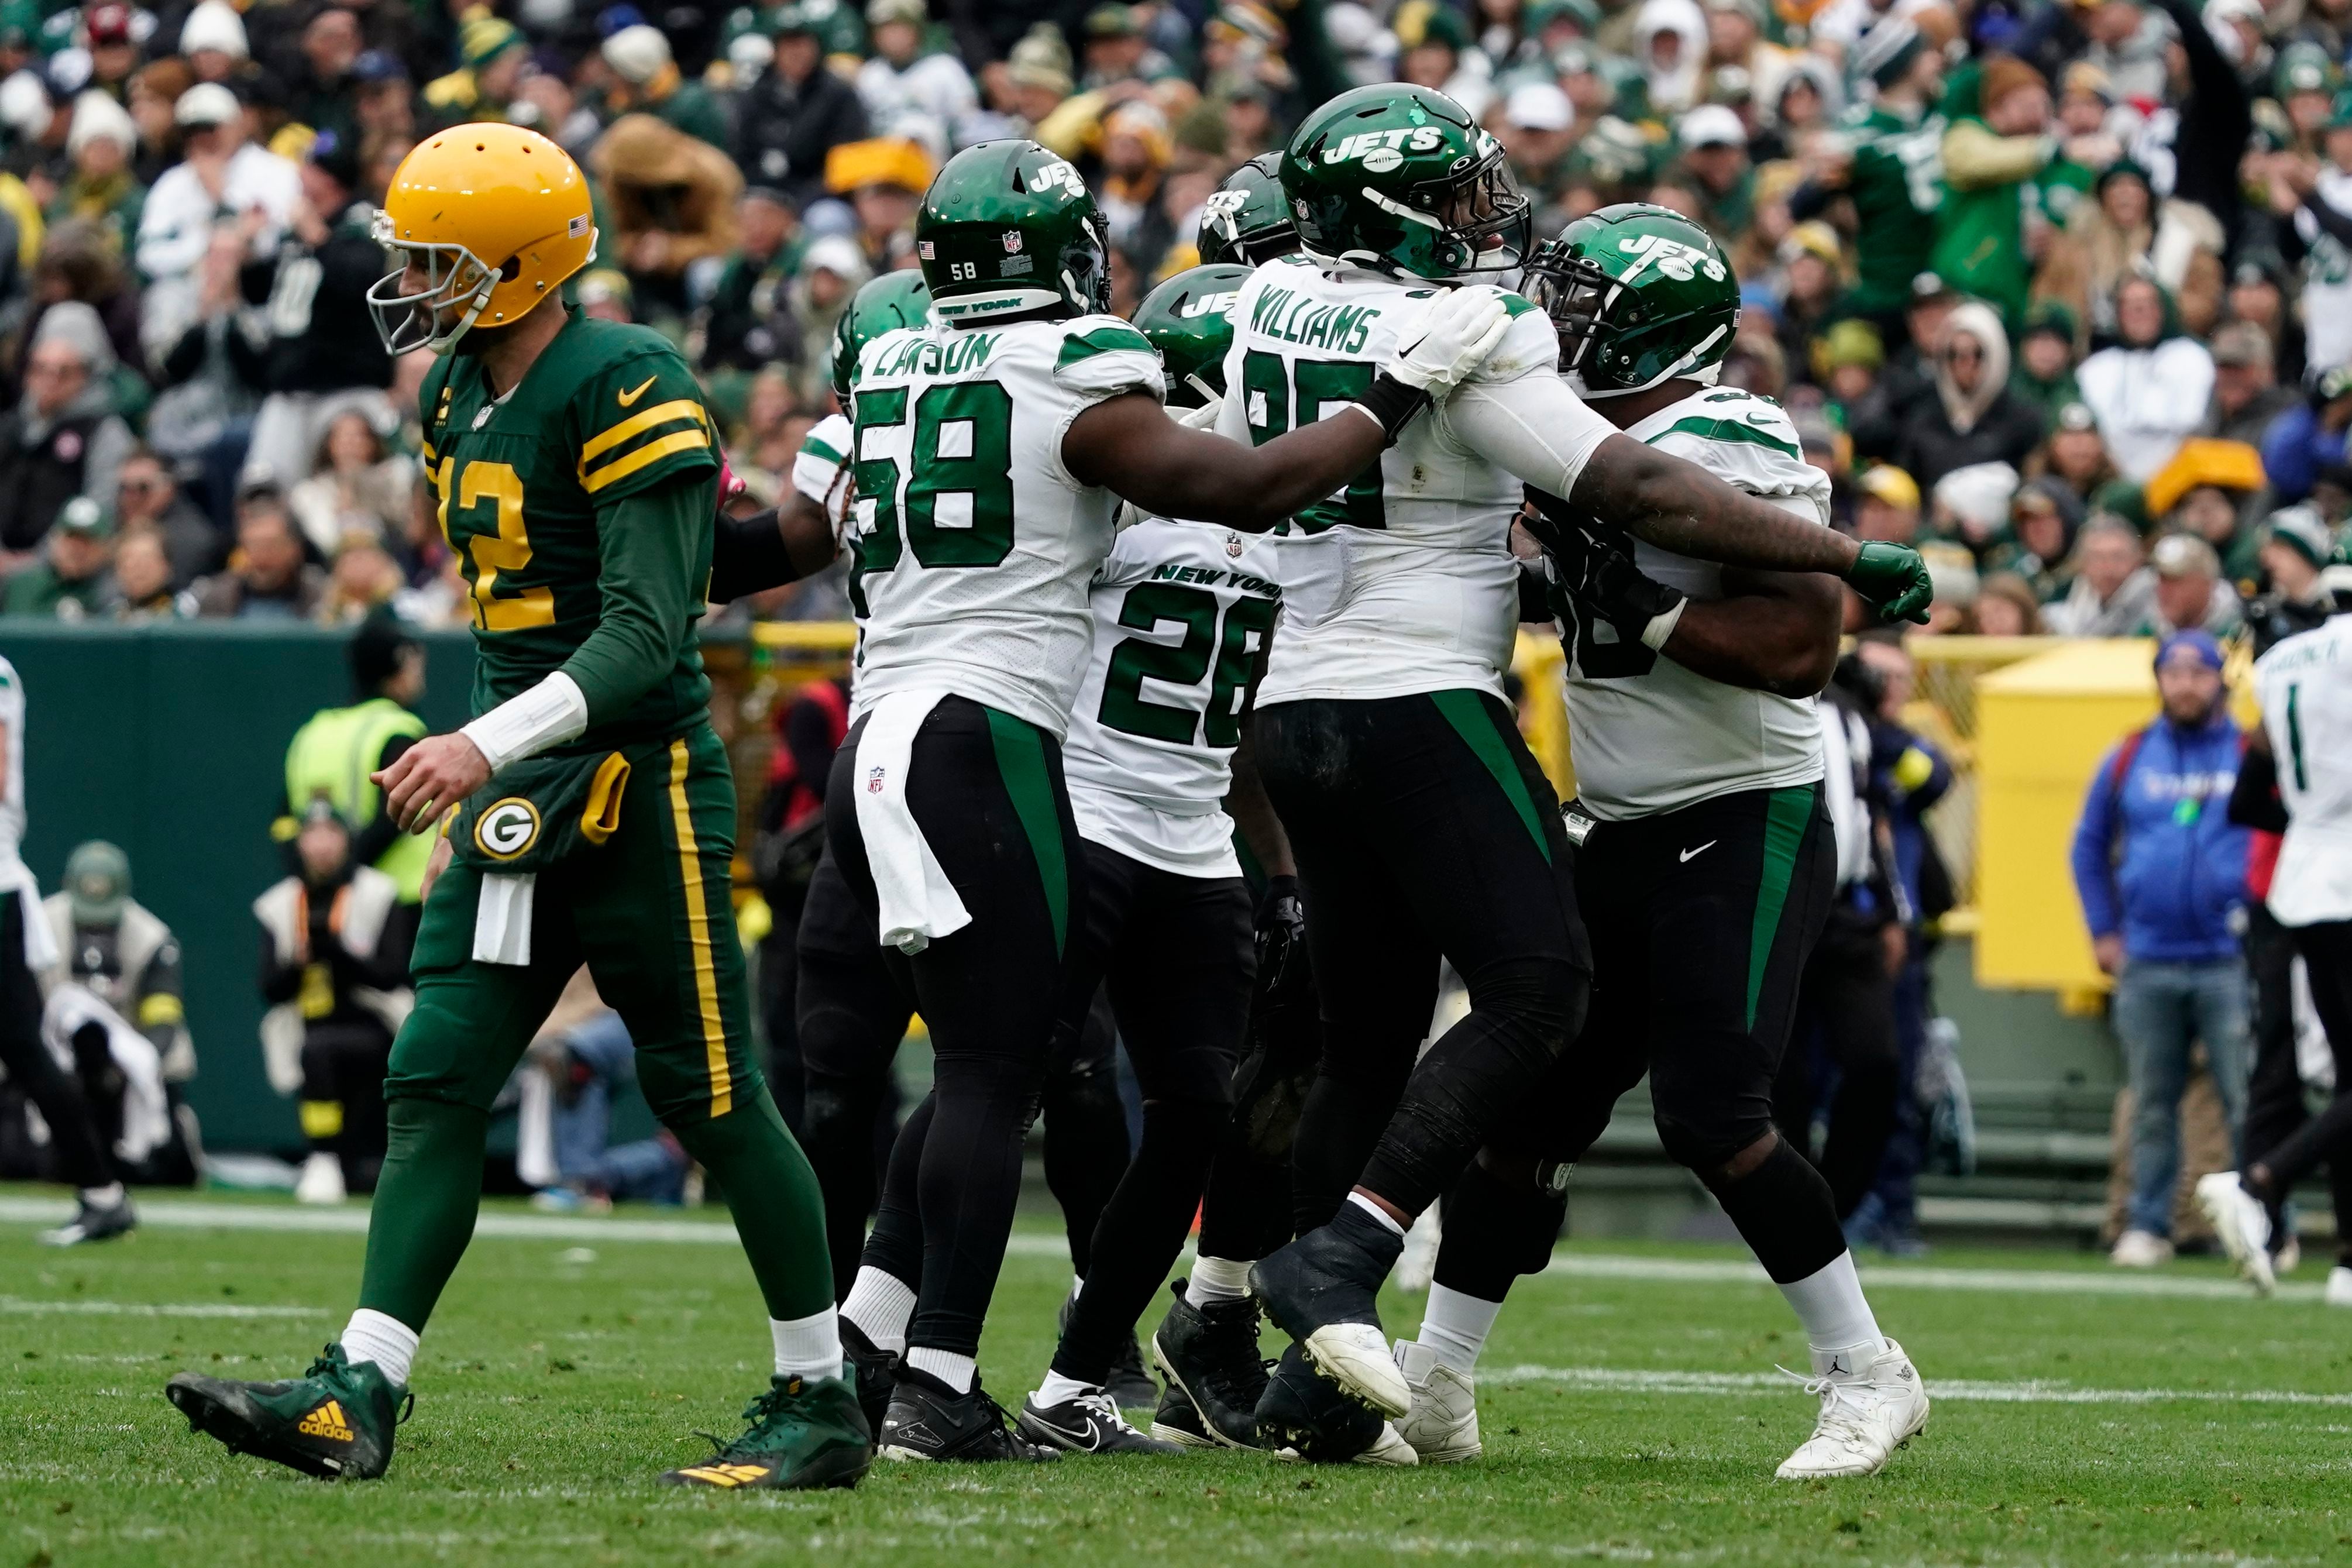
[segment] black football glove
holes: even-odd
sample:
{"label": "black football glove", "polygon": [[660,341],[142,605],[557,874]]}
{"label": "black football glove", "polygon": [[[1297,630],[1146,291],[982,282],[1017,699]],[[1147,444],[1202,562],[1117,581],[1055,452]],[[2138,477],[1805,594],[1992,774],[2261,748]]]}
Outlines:
{"label": "black football glove", "polygon": [[1311,973],[1307,949],[1306,918],[1296,876],[1270,877],[1255,915],[1258,994],[1276,1000],[1306,984]]}
{"label": "black football glove", "polygon": [[1625,641],[1640,643],[1655,652],[1663,648],[1687,601],[1687,595],[1644,575],[1632,561],[1629,541],[1620,531],[1570,518],[1557,499],[1529,488],[1529,504],[1520,520],[1543,547],[1554,584],[1572,598],[1582,614],[1612,626]]}

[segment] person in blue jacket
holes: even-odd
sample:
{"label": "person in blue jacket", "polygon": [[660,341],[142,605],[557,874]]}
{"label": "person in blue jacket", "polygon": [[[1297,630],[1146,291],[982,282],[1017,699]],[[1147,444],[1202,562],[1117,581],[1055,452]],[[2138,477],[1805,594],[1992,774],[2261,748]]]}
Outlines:
{"label": "person in blue jacket", "polygon": [[2221,649],[2210,634],[2191,629],[2163,638],[2155,658],[2162,716],[2110,752],[2092,783],[2072,848],[2074,875],[2101,969],[2116,977],[2113,1016],[2137,1101],[2132,1134],[2132,1191],[2125,1230],[2112,1257],[2121,1266],[2153,1267],[2170,1258],[2170,1219],[2179,1163],[2179,1109],[2195,1042],[2202,1040],[2235,1142],[2242,1126],[2247,1082],[2249,994],[2240,942],[2246,918],[2249,834],[2228,821],[2227,805],[2238,771],[2244,737],[2228,712]]}

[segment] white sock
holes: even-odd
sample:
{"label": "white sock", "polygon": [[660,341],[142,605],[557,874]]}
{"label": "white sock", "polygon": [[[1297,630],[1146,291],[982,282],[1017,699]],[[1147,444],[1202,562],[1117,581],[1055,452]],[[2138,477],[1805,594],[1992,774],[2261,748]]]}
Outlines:
{"label": "white sock", "polygon": [[907,1331],[917,1302],[913,1288],[878,1268],[861,1265],[849,1295],[839,1313],[858,1328],[877,1349],[898,1354],[905,1350]]}
{"label": "white sock", "polygon": [[775,1374],[785,1378],[801,1377],[810,1380],[840,1377],[844,1361],[835,1309],[828,1307],[805,1317],[793,1321],[770,1320],[774,1353]]}
{"label": "white sock", "polygon": [[1867,1360],[1885,1342],[1860,1285],[1851,1253],[1847,1251],[1809,1277],[1779,1287],[1805,1328],[1815,1375],[1826,1375],[1834,1365],[1850,1373],[1861,1370],[1853,1352]]}
{"label": "white sock", "polygon": [[1429,1291],[1424,1318],[1416,1337],[1419,1343],[1431,1349],[1437,1363],[1466,1374],[1475,1371],[1477,1359],[1503,1303],[1486,1301],[1433,1282]]}
{"label": "white sock", "polygon": [[122,1203],[126,1197],[125,1188],[119,1180],[102,1186],[79,1189],[79,1195],[81,1201],[93,1207],[105,1208],[115,1206]]}
{"label": "white sock", "polygon": [[355,1364],[373,1361],[392,1384],[404,1386],[408,1381],[420,1334],[387,1314],[362,1308],[354,1310],[340,1340],[349,1362]]}
{"label": "white sock", "polygon": [[1197,1258],[1187,1284],[1187,1299],[1196,1306],[1209,1302],[1244,1299],[1248,1295],[1250,1261],[1221,1258],[1202,1255]]}
{"label": "white sock", "polygon": [[1360,1193],[1350,1193],[1349,1202],[1374,1217],[1380,1224],[1395,1236],[1403,1237],[1406,1227],[1372,1200]]}
{"label": "white sock", "polygon": [[1103,1384],[1085,1383],[1049,1370],[1034,1396],[1040,1408],[1046,1408],[1071,1401],[1083,1395],[1102,1393]]}
{"label": "white sock", "polygon": [[937,1379],[958,1394],[969,1393],[976,1378],[976,1362],[973,1357],[926,1347],[917,1347],[905,1352],[908,1365]]}

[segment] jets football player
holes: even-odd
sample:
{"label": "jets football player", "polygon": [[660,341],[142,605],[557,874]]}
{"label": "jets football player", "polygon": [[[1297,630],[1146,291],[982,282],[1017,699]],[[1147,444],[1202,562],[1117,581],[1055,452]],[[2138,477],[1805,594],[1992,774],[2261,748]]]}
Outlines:
{"label": "jets football player", "polygon": [[[1089,585],[1094,640],[1063,753],[1072,807],[1087,862],[1086,934],[1055,1026],[1057,1043],[1078,1036],[1097,987],[1104,986],[1143,1095],[1142,1139],[1092,1238],[1087,1279],[1065,1323],[1050,1370],[1018,1416],[1024,1436],[1076,1452],[1178,1451],[1128,1426],[1105,1388],[1115,1357],[1181,1247],[1231,1113],[1231,1084],[1248,1018],[1255,966],[1252,907],[1223,804],[1234,782],[1231,763],[1279,606],[1275,540],[1220,527],[1143,516],[1121,531]],[[1139,305],[1133,324],[1160,353],[1171,406],[1205,409],[1220,399],[1230,308],[1248,268],[1209,265],[1171,277]]]}
{"label": "jets football player", "polygon": [[[1744,572],[1693,560],[1605,530],[1538,521],[1556,574],[1579,795],[1570,811],[1589,826],[1576,858],[1576,889],[1591,933],[1595,982],[1590,1018],[1538,1094],[1503,1121],[1449,1194],[1444,1240],[1419,1340],[1396,1346],[1414,1408],[1400,1426],[1426,1459],[1472,1458],[1479,1448],[1470,1373],[1511,1279],[1546,1265],[1566,1201],[1556,1181],[1606,1127],[1613,1102],[1647,1072],[1661,1141],[1716,1196],[1804,1324],[1822,1405],[1816,1432],[1780,1469],[1783,1479],[1870,1474],[1926,1422],[1928,1399],[1902,1348],[1881,1332],[1863,1295],[1823,1178],[1773,1131],[1770,1090],[1790,1027],[1798,984],[1838,880],[1813,698],[1837,659],[1842,593],[1828,574]],[[1740,308],[1737,278],[1707,232],[1667,208],[1627,204],[1580,218],[1530,260],[1527,289],[1558,327],[1562,363],[1593,407],[1633,439],[1679,455],[1811,525],[1829,522],[1829,476],[1804,461],[1789,418],[1770,400],[1715,384]]]}
{"label": "jets football player", "polygon": [[1174,423],[1162,409],[1160,360],[1131,325],[1103,313],[1108,281],[1104,221],[1072,165],[1031,142],[1003,141],[965,149],[937,175],[916,220],[916,247],[933,300],[929,321],[867,343],[854,371],[852,600],[863,612],[854,724],[827,790],[856,808],[827,816],[827,834],[845,879],[929,1026],[936,1057],[933,1109],[915,1159],[894,1155],[888,1185],[905,1177],[923,1236],[920,1289],[900,1305],[908,1345],[880,1439],[885,1455],[909,1459],[1051,1456],[1004,1430],[1003,1413],[976,1384],[974,1358],[1019,1188],[1022,1136],[1072,944],[1085,940],[1084,865],[1059,754],[1093,635],[1086,586],[1111,546],[1113,508],[1122,495],[1147,511],[1262,531],[1363,470],[1430,400],[1485,358],[1504,329],[1503,309],[1491,294],[1465,293],[1427,313],[1353,389],[1352,405],[1278,441],[1246,447]]}
{"label": "jets football player", "polygon": [[1202,265],[1235,265],[1251,268],[1297,250],[1297,237],[1279,180],[1280,153],[1265,153],[1247,161],[1231,173],[1203,205],[1197,232],[1196,247]]}
{"label": "jets football player", "polygon": [[725,750],[711,728],[694,627],[710,566],[716,450],[708,410],[685,361],[656,332],[593,320],[560,302],[561,285],[593,257],[595,240],[587,180],[560,146],[520,127],[474,123],[433,135],[394,174],[377,233],[406,263],[370,292],[388,349],[436,351],[421,395],[430,499],[470,585],[478,652],[474,720],[459,732],[423,739],[383,773],[387,809],[404,829],[445,828],[436,861],[454,850],[425,900],[415,952],[415,1006],[395,1040],[384,1088],[390,1134],[355,1313],[303,1377],[256,1384],[182,1373],[166,1394],[194,1426],[228,1446],[316,1475],[363,1479],[383,1473],[420,1336],[475,1227],[490,1105],[566,983],[583,963],[629,1027],[647,1101],[690,1153],[722,1182],[771,1320],[775,1375],[747,1412],[750,1428],[709,1462],[669,1473],[666,1481],[731,1489],[854,1484],[872,1457],[871,1430],[844,1377],[816,1184],[753,1063],[744,972],[729,894],[736,802]]}
{"label": "jets football player", "polygon": [[[1914,552],[1868,549],[1728,486],[1696,464],[1617,432],[1560,380],[1551,322],[1513,295],[1511,331],[1434,418],[1420,422],[1345,489],[1299,514],[1304,539],[1285,543],[1284,619],[1261,689],[1255,731],[1259,764],[1298,860],[1328,1047],[1299,1128],[1295,1162],[1302,1218],[1313,1203],[1329,1220],[1258,1263],[1251,1277],[1270,1314],[1338,1384],[1388,1415],[1404,1415],[1411,1394],[1380,1330],[1373,1295],[1401,1248],[1403,1226],[1455,1180],[1498,1119],[1535,1089],[1583,1019],[1591,968],[1556,804],[1501,694],[1517,616],[1517,573],[1507,542],[1522,482],[1679,554],[1751,568],[1832,573],[1906,616],[1924,608],[1925,569]],[[1305,252],[1262,266],[1238,299],[1221,431],[1261,443],[1316,421],[1467,282],[1521,268],[1529,252],[1529,203],[1513,185],[1501,147],[1444,94],[1393,83],[1353,89],[1307,118],[1281,161],[1281,179]],[[1415,1065],[1444,956],[1465,980],[1472,1007]]]}

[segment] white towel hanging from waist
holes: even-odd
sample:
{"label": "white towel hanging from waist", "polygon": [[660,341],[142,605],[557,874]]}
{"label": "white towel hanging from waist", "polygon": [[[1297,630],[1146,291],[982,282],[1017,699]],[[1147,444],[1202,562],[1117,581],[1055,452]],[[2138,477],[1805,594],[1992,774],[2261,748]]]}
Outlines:
{"label": "white towel hanging from waist", "polygon": [[948,693],[935,690],[891,694],[876,701],[866,721],[856,752],[855,803],[879,904],[879,942],[911,955],[971,923],[970,915],[922,835],[908,804],[906,794],[913,741],[927,716]]}

